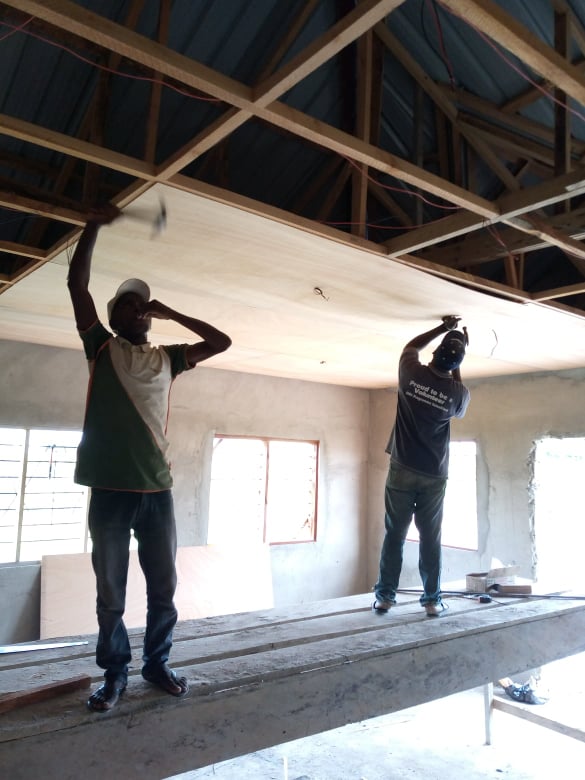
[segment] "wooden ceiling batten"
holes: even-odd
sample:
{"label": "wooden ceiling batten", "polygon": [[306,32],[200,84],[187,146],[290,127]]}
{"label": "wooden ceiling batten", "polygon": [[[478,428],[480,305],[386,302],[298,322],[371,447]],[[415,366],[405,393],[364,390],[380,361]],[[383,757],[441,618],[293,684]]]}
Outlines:
{"label": "wooden ceiling batten", "polygon": [[[38,250],[27,245],[14,243],[15,242],[0,241],[0,252],[4,252],[34,259],[41,260],[47,256],[47,252],[39,248]],[[7,276],[3,281],[11,281]]]}
{"label": "wooden ceiling batten", "polygon": [[[438,264],[455,267],[468,267],[480,265],[500,257],[504,257],[509,253],[525,253],[542,249],[548,246],[547,241],[529,234],[525,234],[506,226],[498,226],[499,242],[490,231],[465,235],[465,239],[447,247],[437,245],[421,253],[424,258]],[[561,230],[575,240],[585,239],[585,206],[568,214],[556,215],[549,219],[550,228]]]}
{"label": "wooden ceiling batten", "polygon": [[0,133],[62,153],[66,155],[75,157],[140,178],[154,180],[156,175],[154,166],[139,159],[131,157],[73,137],[35,125],[20,119],[2,114],[0,118]]}
{"label": "wooden ceiling batten", "polygon": [[548,290],[540,292],[536,292],[531,295],[532,299],[536,301],[545,301],[572,295],[579,293],[585,293],[585,282],[581,282],[576,284]]}
{"label": "wooden ceiling batten", "polygon": [[289,106],[274,103],[265,109],[257,109],[258,116],[283,127],[311,142],[380,171],[401,180],[405,183],[422,189],[429,193],[488,218],[498,215],[490,201],[467,191],[462,187],[452,183],[403,159],[356,138],[350,134],[319,120],[312,118]]}

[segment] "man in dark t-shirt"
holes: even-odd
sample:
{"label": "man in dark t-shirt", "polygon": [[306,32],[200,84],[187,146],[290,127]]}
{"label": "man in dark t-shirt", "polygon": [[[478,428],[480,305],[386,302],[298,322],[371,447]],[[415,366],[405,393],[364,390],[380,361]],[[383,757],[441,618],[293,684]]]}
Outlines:
{"label": "man in dark t-shirt", "polygon": [[[375,588],[374,611],[385,613],[395,604],[403,558],[403,547],[412,517],[419,532],[419,569],[424,591],[420,601],[429,616],[438,616],[444,609],[440,594],[441,554],[441,532],[444,496],[447,483],[451,417],[464,417],[470,398],[469,390],[462,384],[459,367],[465,354],[466,334],[456,330],[459,317],[446,317],[441,325],[416,337],[405,346],[400,358],[396,420],[386,449],[391,459],[385,490],[385,536],[381,551],[379,575]],[[447,331],[428,366],[420,363],[419,352]]]}

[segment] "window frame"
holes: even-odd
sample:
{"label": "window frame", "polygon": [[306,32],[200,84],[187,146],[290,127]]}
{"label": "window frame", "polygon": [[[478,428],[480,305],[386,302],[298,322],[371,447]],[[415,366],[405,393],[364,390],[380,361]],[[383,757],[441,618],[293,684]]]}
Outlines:
{"label": "window frame", "polygon": [[[262,538],[261,543],[273,546],[315,543],[318,537],[318,509],[319,487],[320,441],[315,439],[304,439],[259,435],[248,435],[215,433],[213,437],[213,451],[217,440],[243,440],[261,442],[264,446],[266,451],[263,489],[264,503],[262,517]],[[271,542],[268,524],[269,503],[268,505],[270,473],[270,446],[271,442],[278,443],[303,444],[314,446],[314,480],[311,487],[313,494],[312,506],[313,506],[310,538],[302,539],[276,539]],[[209,530],[212,522],[212,510],[213,454],[210,466],[210,495],[208,519],[207,540],[208,545],[210,536]]]}
{"label": "window frame", "polygon": [[[89,488],[73,483],[72,474],[70,482],[79,489],[74,491],[81,496],[80,506],[74,509],[83,513],[83,519],[76,520],[74,524],[78,527],[80,532],[78,537],[64,538],[60,535],[68,522],[55,523],[57,530],[53,537],[25,539],[27,528],[34,528],[35,524],[27,523],[27,514],[38,509],[34,505],[35,495],[63,496],[69,492],[59,490],[38,492],[31,490],[27,495],[27,486],[35,479],[34,485],[38,487],[40,478],[34,471],[31,464],[40,462],[31,458],[31,452],[40,445],[33,439],[47,435],[81,437],[81,429],[0,426],[0,430],[23,434],[21,443],[10,445],[22,447],[22,455],[19,462],[20,474],[13,479],[19,485],[15,491],[16,516],[13,523],[7,523],[4,527],[8,529],[8,535],[14,531],[14,540],[7,543],[14,544],[14,556],[5,560],[2,553],[2,564],[6,565],[37,562],[45,555],[87,552],[91,547],[88,524]],[[23,557],[23,545],[34,544],[41,548],[46,545],[48,549],[36,557]],[[60,443],[50,445],[54,448],[77,448],[78,444]],[[73,464],[71,460],[64,459],[55,463],[56,468],[64,463]],[[54,545],[63,542],[63,547],[68,549],[56,550]],[[40,506],[40,511],[53,510],[51,506]],[[0,434],[0,444],[4,445],[5,440]],[[54,524],[50,522],[40,526],[50,527]],[[48,463],[52,463],[52,453]],[[6,495],[10,495],[14,492],[10,490]],[[71,508],[64,507],[64,512]],[[27,504],[27,498],[32,500]],[[70,548],[77,545],[77,549]]]}

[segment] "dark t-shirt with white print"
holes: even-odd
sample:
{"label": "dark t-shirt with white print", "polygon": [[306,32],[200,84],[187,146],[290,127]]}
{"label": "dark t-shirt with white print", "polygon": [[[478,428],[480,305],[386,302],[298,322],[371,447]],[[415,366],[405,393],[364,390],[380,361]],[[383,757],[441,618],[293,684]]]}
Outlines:
{"label": "dark t-shirt with white print", "polygon": [[448,467],[451,417],[464,417],[471,394],[462,383],[454,380],[450,374],[443,373],[430,366],[421,364],[418,358],[418,349],[406,348],[402,353],[399,364],[399,379],[396,421],[386,449],[394,462],[419,473],[434,477],[444,478],[448,477]]}

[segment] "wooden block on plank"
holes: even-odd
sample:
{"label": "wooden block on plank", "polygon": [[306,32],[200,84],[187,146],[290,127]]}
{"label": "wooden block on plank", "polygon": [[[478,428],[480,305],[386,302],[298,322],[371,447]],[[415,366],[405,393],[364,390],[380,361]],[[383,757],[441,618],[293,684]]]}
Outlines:
{"label": "wooden block on plank", "polygon": [[4,694],[0,696],[0,713],[16,709],[22,706],[28,705],[49,699],[55,696],[90,687],[92,677],[84,674],[71,678],[24,690]]}

